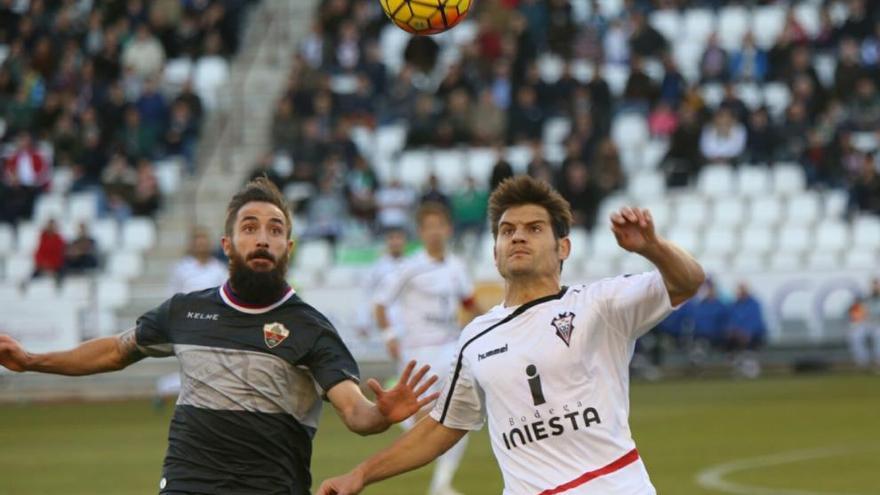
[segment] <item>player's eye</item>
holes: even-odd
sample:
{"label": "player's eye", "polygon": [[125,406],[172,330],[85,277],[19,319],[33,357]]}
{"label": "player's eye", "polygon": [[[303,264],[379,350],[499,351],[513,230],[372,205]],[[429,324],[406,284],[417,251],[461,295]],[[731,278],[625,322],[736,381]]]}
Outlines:
{"label": "player's eye", "polygon": [[542,227],[540,225],[536,224],[531,226],[531,231],[535,233],[538,233],[542,231]]}

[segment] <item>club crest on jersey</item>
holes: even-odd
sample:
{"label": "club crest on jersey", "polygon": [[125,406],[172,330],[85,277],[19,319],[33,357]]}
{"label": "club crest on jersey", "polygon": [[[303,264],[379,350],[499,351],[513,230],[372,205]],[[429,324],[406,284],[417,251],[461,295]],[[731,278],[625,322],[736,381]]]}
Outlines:
{"label": "club crest on jersey", "polygon": [[570,346],[571,337],[573,330],[573,320],[575,316],[572,312],[567,312],[558,315],[557,317],[552,320],[551,324],[555,328],[556,334],[569,348]]}
{"label": "club crest on jersey", "polygon": [[280,323],[274,322],[272,323],[268,323],[263,326],[263,332],[266,345],[270,348],[276,347],[288,337],[290,333],[288,329]]}

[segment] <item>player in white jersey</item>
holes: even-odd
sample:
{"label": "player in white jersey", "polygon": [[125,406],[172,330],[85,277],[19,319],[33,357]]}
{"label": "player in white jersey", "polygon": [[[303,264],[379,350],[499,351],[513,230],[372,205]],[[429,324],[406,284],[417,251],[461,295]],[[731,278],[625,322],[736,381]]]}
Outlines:
{"label": "player in white jersey", "polygon": [[488,421],[492,446],[504,478],[504,495],[647,495],[656,494],[629,430],[628,366],[637,339],[674,308],[693,296],[705,277],[699,264],[685,251],[657,235],[649,211],[626,207],[611,216],[611,228],[622,248],[646,257],[658,270],[642,274],[608,279],[587,285],[560,287],[560,271],[572,248],[568,236],[572,216],[568,204],[548,184],[524,176],[505,180],[490,197],[490,219],[495,237],[495,263],[505,282],[504,302],[470,323],[461,334],[456,364],[432,413],[388,448],[370,458],[345,475],[323,482],[317,495],[347,495],[359,493],[364,486],[423,465],[451,447],[468,432]]}
{"label": "player in white jersey", "polygon": [[[405,260],[405,251],[408,238],[405,228],[399,227],[389,227],[384,231],[385,243],[385,253],[372,265],[365,278],[363,288],[366,301],[372,301],[385,279],[398,270]],[[365,335],[376,330],[373,304],[363,305],[362,312],[358,316],[358,329]],[[388,319],[393,322],[397,321],[396,308],[389,308]]]}
{"label": "player in white jersey", "polygon": [[[473,295],[473,286],[461,261],[446,250],[452,234],[452,226],[448,211],[443,205],[429,202],[422,205],[416,213],[416,222],[424,249],[406,259],[399,268],[384,280],[375,298],[376,322],[383,333],[390,356],[400,365],[418,356],[419,361],[443,371],[450,369],[457,353],[457,343],[460,336],[459,311],[463,308],[475,315],[478,311]],[[453,495],[457,493],[452,487],[452,480],[466,448],[466,442],[462,441],[438,459],[428,493],[432,495]],[[438,393],[441,385],[436,385]],[[404,427],[412,425],[404,422]],[[392,319],[392,308],[395,312]]]}

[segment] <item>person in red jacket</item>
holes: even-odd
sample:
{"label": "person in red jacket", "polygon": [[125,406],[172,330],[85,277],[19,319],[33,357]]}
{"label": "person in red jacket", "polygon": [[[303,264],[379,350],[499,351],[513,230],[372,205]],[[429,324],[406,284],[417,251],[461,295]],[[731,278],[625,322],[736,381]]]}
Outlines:
{"label": "person in red jacket", "polygon": [[17,136],[15,152],[7,158],[4,167],[3,179],[7,184],[16,183],[22,186],[39,191],[44,191],[48,189],[52,174],[51,165],[35,148],[30,133],[22,132]]}
{"label": "person in red jacket", "polygon": [[61,278],[65,261],[66,244],[62,236],[59,234],[56,221],[54,219],[50,219],[40,235],[39,243],[34,258],[35,266],[34,277],[45,275],[50,275]]}

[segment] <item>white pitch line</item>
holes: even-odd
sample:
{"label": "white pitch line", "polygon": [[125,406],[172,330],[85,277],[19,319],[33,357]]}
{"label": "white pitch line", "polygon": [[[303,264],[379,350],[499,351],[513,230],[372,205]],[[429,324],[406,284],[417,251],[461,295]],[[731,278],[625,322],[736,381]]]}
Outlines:
{"label": "white pitch line", "polygon": [[754,458],[737,460],[710,467],[699,472],[695,477],[696,483],[701,487],[715,490],[734,495],[858,495],[850,493],[837,493],[782,489],[769,488],[738,483],[725,480],[726,476],[736,472],[822,458],[832,457],[861,452],[875,452],[878,447],[835,447],[829,448],[785,452]]}

